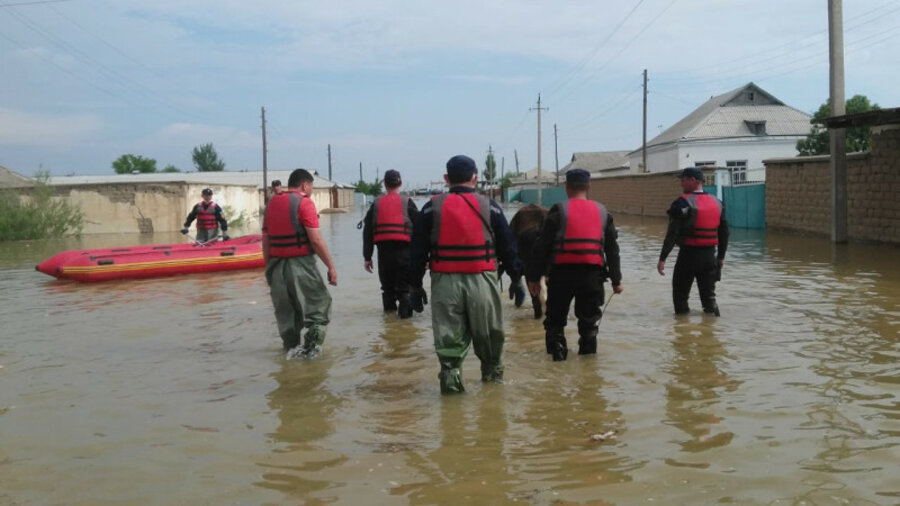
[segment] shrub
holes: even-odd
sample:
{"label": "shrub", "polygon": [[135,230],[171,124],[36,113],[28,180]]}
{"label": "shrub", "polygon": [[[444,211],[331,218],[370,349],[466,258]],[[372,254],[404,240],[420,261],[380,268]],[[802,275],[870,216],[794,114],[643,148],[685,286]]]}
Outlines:
{"label": "shrub", "polygon": [[66,200],[52,198],[52,188],[48,185],[49,175],[45,172],[39,172],[36,178],[36,184],[33,188],[29,199],[22,200],[17,190],[7,189],[0,191],[0,241],[45,239],[52,237],[57,237],[70,233],[80,235],[83,227],[83,214],[80,209],[74,208]]}

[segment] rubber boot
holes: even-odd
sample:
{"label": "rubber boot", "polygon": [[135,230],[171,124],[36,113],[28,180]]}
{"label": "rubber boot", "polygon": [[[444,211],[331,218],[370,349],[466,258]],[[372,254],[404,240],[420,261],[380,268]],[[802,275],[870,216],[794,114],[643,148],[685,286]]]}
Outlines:
{"label": "rubber boot", "polygon": [[719,317],[720,316],[720,312],[718,306],[714,303],[711,307],[705,308],[704,309],[704,313],[707,315]]}
{"label": "rubber boot", "polygon": [[383,309],[385,312],[397,310],[396,297],[393,293],[383,292],[382,295]]}
{"label": "rubber boot", "polygon": [[325,331],[324,327],[314,326],[308,329],[304,337],[304,343],[302,351],[300,354],[301,358],[311,359],[315,358],[321,354],[322,346],[325,336]]}
{"label": "rubber boot", "polygon": [[547,351],[552,357],[554,361],[562,361],[566,360],[568,352],[566,340],[563,327],[546,328],[545,341]]}
{"label": "rubber boot", "polygon": [[598,326],[595,324],[585,325],[579,324],[579,342],[578,340],[579,347],[578,354],[580,355],[595,354],[597,349]]}
{"label": "rubber boot", "polygon": [[504,370],[504,366],[501,364],[486,364],[482,363],[482,382],[491,382],[502,383]]}
{"label": "rubber boot", "polygon": [[465,391],[462,381],[460,369],[456,368],[450,369],[442,369],[439,374],[440,385],[442,394],[451,394],[464,393]]}
{"label": "rubber boot", "polygon": [[413,311],[411,296],[409,292],[404,292],[399,295],[398,316],[402,319],[406,319],[412,317]]}

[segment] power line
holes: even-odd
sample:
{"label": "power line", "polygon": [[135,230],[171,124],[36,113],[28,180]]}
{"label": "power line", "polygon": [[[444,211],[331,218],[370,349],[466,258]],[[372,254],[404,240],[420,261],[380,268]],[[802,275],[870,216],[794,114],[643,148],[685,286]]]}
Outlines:
{"label": "power line", "polygon": [[610,34],[604,39],[591,51],[582,60],[578,65],[559,81],[559,84],[552,87],[547,93],[548,96],[551,96],[568,84],[577,73],[584,69],[587,64],[592,60],[597,53],[621,28],[643,2],[645,0],[639,0],[623,19],[619,22]]}

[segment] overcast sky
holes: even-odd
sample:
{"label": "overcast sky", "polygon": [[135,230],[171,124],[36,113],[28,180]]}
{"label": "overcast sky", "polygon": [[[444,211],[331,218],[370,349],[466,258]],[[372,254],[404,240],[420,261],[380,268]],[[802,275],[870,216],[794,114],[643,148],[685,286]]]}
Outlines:
{"label": "overcast sky", "polygon": [[[792,107],[812,114],[828,96],[827,0],[562,0],[459,0],[452,2],[397,0],[274,1],[270,0],[0,0],[0,164],[28,176],[41,166],[53,175],[112,173],[111,162],[126,152],[156,159],[159,170],[170,163],[184,171],[192,170],[191,149],[211,141],[230,171],[262,168],[260,108],[266,107],[270,169],[312,168],[327,176],[327,144],[332,146],[335,180],[357,181],[361,161],[367,181],[388,169],[400,169],[409,185],[439,179],[447,159],[458,152],[474,157],[482,168],[489,145],[508,171],[515,171],[514,149],[522,171],[537,165],[536,99],[542,94],[543,168],[555,168],[553,125],[557,124],[559,166],[567,164],[574,151],[634,150],[641,144],[641,72],[649,70],[648,138],[656,135],[708,99],[752,81]],[[844,0],[846,95],[863,94],[883,107],[900,107],[900,0]]]}

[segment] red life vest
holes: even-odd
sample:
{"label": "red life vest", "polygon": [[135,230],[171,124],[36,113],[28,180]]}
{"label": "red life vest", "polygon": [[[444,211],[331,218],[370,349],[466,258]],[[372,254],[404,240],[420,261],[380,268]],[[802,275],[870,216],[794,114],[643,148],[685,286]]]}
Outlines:
{"label": "red life vest", "polygon": [[716,197],[706,193],[688,193],[681,197],[687,202],[690,208],[689,224],[684,239],[684,246],[716,246],[718,242],[718,228],[721,220],[722,204]]}
{"label": "red life vest", "polygon": [[197,223],[197,229],[207,230],[212,229],[217,229],[218,225],[216,217],[216,210],[218,206],[215,202],[211,201],[207,204],[204,200],[196,205],[197,215],[196,213]]}
{"label": "red life vest", "polygon": [[553,264],[579,264],[604,265],[604,241],[603,232],[607,219],[607,212],[604,206],[600,203],[582,198],[575,198],[557,203],[560,219],[560,225],[555,238]]}
{"label": "red life vest", "polygon": [[378,243],[386,241],[393,241],[410,242],[412,231],[412,222],[409,216],[408,206],[409,197],[402,197],[398,194],[387,194],[376,199],[373,203],[374,231],[374,242]]}
{"label": "red life vest", "polygon": [[489,228],[491,208],[489,198],[473,193],[449,193],[434,197],[432,201],[433,223],[431,234],[431,268],[432,272],[451,273],[477,273],[496,270],[496,263],[492,232]]}
{"label": "red life vest", "polygon": [[269,256],[282,258],[306,256],[312,254],[307,233],[304,226],[300,223],[298,211],[302,200],[304,196],[294,191],[288,191],[272,196],[266,208],[265,215],[267,231],[269,238]]}

